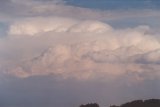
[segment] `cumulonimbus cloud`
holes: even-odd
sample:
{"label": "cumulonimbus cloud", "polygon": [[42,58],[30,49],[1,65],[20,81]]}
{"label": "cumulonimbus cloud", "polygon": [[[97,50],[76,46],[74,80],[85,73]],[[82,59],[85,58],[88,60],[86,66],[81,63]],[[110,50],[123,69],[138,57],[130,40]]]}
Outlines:
{"label": "cumulonimbus cloud", "polygon": [[[151,29],[147,26],[139,26],[135,28],[121,29],[114,29],[109,25],[105,23],[99,21],[89,20],[78,20],[67,18],[54,17],[45,19],[43,18],[35,18],[27,19],[20,21],[14,23],[10,26],[9,35],[13,37],[37,37],[38,40],[46,35],[52,36],[51,41],[55,42],[55,38],[59,37],[56,43],[50,43],[50,46],[45,48],[45,52],[41,53],[36,57],[28,61],[24,61],[22,64],[16,65],[12,68],[8,70],[10,75],[11,74],[22,78],[37,75],[51,75],[51,74],[59,76],[63,78],[74,78],[82,80],[98,78],[104,78],[110,75],[114,78],[121,76],[126,75],[133,72],[137,73],[134,79],[142,80],[147,77],[142,77],[136,76],[140,73],[144,74],[151,70],[157,73],[153,73],[159,75],[157,68],[159,63],[160,53],[159,55],[160,45],[159,41],[153,34],[149,33]],[[143,66],[147,66],[151,69],[146,70]],[[149,73],[149,77],[153,77],[153,75]],[[71,42],[75,40],[77,42]],[[66,38],[68,39],[61,39]]]}

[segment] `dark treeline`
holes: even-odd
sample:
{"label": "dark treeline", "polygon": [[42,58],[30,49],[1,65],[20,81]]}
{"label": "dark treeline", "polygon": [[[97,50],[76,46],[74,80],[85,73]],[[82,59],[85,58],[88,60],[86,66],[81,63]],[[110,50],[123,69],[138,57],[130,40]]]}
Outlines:
{"label": "dark treeline", "polygon": [[[160,107],[160,99],[150,99],[148,100],[137,100],[123,104],[119,106],[113,105],[109,107]],[[81,105],[79,106],[81,107],[98,107],[100,106],[96,103],[89,103],[91,104]]]}
{"label": "dark treeline", "polygon": [[91,103],[84,105],[80,105],[80,107],[98,107],[100,106],[96,103]]}

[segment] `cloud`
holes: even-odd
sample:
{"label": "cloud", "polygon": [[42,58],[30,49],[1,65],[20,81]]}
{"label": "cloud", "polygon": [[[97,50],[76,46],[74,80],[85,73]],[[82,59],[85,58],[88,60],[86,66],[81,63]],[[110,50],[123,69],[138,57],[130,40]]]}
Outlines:
{"label": "cloud", "polygon": [[9,33],[11,35],[32,35],[30,36],[37,34],[47,32],[62,32],[66,33],[71,32],[82,32],[87,33],[91,32],[100,33],[105,32],[112,29],[109,25],[103,23],[98,21],[90,21],[92,20],[84,21],[77,20],[66,18],[58,17],[55,17],[51,18],[37,18],[27,19],[20,22],[18,21],[11,25]]}
{"label": "cloud", "polygon": [[11,22],[15,20],[19,20],[24,18],[37,17],[50,17],[54,16],[67,17],[81,19],[104,19],[101,17],[109,17],[110,15],[110,13],[109,12],[107,16],[106,13],[107,12],[101,12],[97,10],[87,9],[79,7],[71,6],[65,4],[65,1],[61,0],[50,0],[46,1],[40,0],[27,0],[29,1],[21,0],[7,0],[5,1],[1,1],[1,4],[3,4],[0,8],[6,11],[1,12],[0,19],[2,21]]}
{"label": "cloud", "polygon": [[6,22],[9,23],[13,21],[23,19],[25,16],[25,18],[38,17],[56,17],[54,16],[62,17],[66,17],[80,19],[96,20],[109,21],[115,21],[118,19],[133,18],[142,18],[154,17],[158,17],[160,16],[158,11],[156,10],[149,10],[143,9],[139,10],[133,9],[127,11],[109,10],[104,10],[104,11],[93,9],[87,8],[77,7],[73,5],[69,5],[63,0],[49,0],[45,1],[41,0],[27,0],[29,1],[21,0],[5,0],[7,1],[1,0],[3,1],[0,1],[3,5],[0,7],[2,11],[1,12],[0,17],[0,21]]}
{"label": "cloud", "polygon": [[[159,58],[160,43],[158,39],[151,33],[150,34],[151,29],[147,26],[139,26],[135,28],[117,29],[112,28],[111,26],[105,23],[95,20],[78,20],[69,18],[55,17],[51,18],[32,18],[14,22],[10,27],[9,32],[10,38],[17,39],[25,38],[25,42],[30,40],[29,38],[34,38],[31,44],[35,45],[34,40],[39,41],[39,43],[43,42],[44,45],[42,51],[37,52],[35,57],[31,56],[28,56],[29,60],[21,62],[18,62],[11,67],[7,68],[7,73],[22,78],[27,78],[31,76],[44,75],[56,75],[61,77],[62,79],[73,78],[80,80],[87,80],[101,78],[109,77],[118,78],[131,72],[136,72],[135,78],[133,78],[134,82],[136,79],[137,81],[149,78],[151,77],[145,77],[139,76],[139,72],[143,74],[149,72],[142,66],[149,66],[152,70],[158,67],[155,65],[158,64]],[[39,46],[35,46],[32,50],[39,48]],[[44,36],[47,40],[45,41],[43,40]],[[152,77],[154,75],[148,74]],[[156,69],[155,72],[159,72]],[[26,46],[28,43],[26,42]]]}

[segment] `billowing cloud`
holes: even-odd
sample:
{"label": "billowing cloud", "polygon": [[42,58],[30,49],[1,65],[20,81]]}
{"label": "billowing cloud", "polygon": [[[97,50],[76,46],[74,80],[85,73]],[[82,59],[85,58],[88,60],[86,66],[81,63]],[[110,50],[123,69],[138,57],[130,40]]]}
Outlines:
{"label": "billowing cloud", "polygon": [[[25,37],[34,38],[41,40],[44,36],[53,42],[48,43],[47,41],[43,44],[47,44],[41,52],[34,57],[31,57],[30,60],[19,62],[21,64],[16,64],[12,67],[5,71],[10,74],[23,78],[39,75],[55,75],[60,76],[64,79],[65,78],[74,78],[82,80],[98,78],[103,78],[107,77],[111,75],[114,78],[125,75],[128,75],[128,73],[133,72],[137,73],[134,79],[134,82],[137,78],[137,81],[145,79],[147,77],[137,77],[139,73],[145,74],[150,70],[154,70],[158,76],[159,74],[157,69],[159,62],[160,54],[159,56],[160,45],[159,40],[151,33],[151,29],[147,26],[139,26],[135,28],[120,29],[118,30],[113,28],[109,25],[105,23],[99,21],[91,20],[79,20],[68,18],[55,17],[51,18],[34,18],[22,20],[11,24],[8,34],[13,38],[21,38]],[[143,66],[149,66],[150,69],[146,70]],[[150,74],[151,78],[154,74]]]}

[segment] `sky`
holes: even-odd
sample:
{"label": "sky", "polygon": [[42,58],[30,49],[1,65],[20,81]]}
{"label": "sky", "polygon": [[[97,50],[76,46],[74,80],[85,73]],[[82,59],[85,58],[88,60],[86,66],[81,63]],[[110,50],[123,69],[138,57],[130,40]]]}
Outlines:
{"label": "sky", "polygon": [[116,104],[118,105],[130,101],[140,99],[160,98],[160,65],[160,30],[159,32],[160,24],[160,9],[159,7],[160,1],[156,0],[73,0],[0,0],[0,106],[5,107],[78,107],[82,104],[93,103],[97,103],[102,107],[109,107],[109,105]]}
{"label": "sky", "polygon": [[154,0],[129,0],[131,1],[127,0],[102,0],[98,2],[96,1],[98,0],[66,0],[67,4],[69,4],[82,7],[89,8],[97,9],[106,10],[113,10],[122,9],[120,10],[129,9],[159,9],[159,7],[160,1]]}

